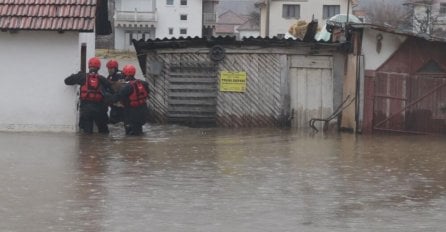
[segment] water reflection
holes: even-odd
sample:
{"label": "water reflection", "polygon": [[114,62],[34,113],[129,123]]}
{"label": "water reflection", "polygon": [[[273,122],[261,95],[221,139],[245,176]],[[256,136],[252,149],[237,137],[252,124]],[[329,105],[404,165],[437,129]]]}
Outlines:
{"label": "water reflection", "polygon": [[[0,134],[3,154],[0,158],[1,179],[3,188],[0,195],[5,201],[0,209],[0,214],[6,223],[0,223],[0,231],[53,231],[284,231],[441,231],[446,222],[446,166],[444,137],[384,135],[376,136],[357,136],[349,134],[310,135],[306,132],[278,129],[195,129],[177,126],[146,126],[148,133],[142,137],[126,137],[117,125],[109,136],[95,135],[88,136],[65,134]],[[30,209],[37,210],[38,214],[31,213]]]}

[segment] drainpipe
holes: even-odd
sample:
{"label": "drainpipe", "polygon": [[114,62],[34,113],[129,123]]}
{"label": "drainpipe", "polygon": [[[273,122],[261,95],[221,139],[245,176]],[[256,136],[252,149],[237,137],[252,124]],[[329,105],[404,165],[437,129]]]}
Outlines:
{"label": "drainpipe", "polygon": [[270,10],[271,0],[267,0],[267,5],[266,20],[265,35],[267,37],[269,37],[270,21]]}
{"label": "drainpipe", "polygon": [[87,47],[86,43],[82,43],[81,45],[80,64],[80,71],[84,73],[87,71],[86,68],[86,59]]}
{"label": "drainpipe", "polygon": [[347,25],[349,21],[350,7],[350,0],[347,0],[347,16],[346,23]]}

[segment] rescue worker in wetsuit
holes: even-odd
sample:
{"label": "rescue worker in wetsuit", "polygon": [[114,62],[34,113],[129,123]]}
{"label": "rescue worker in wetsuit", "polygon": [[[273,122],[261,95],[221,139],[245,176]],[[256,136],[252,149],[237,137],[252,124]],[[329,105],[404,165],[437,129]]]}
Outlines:
{"label": "rescue worker in wetsuit", "polygon": [[149,87],[147,82],[139,79],[135,79],[136,68],[132,65],[125,65],[122,71],[125,77],[126,84],[115,94],[114,99],[115,102],[120,101],[124,104],[124,126],[126,135],[139,135],[143,134],[142,127],[146,122],[146,117],[148,109],[146,102],[148,98],[149,91]]}
{"label": "rescue worker in wetsuit", "polygon": [[64,80],[66,85],[80,85],[80,112],[79,127],[82,132],[89,134],[93,133],[94,124],[96,124],[99,133],[109,133],[108,125],[108,114],[107,116],[108,106],[105,101],[105,98],[113,92],[110,84],[105,77],[98,74],[101,65],[100,58],[94,57],[88,60],[88,64],[89,72],[87,73],[80,72],[71,75]]}
{"label": "rescue worker in wetsuit", "polygon": [[[124,75],[122,73],[118,68],[118,64],[117,60],[112,59],[107,62],[106,66],[108,70],[108,75],[107,79],[110,83],[114,92],[117,93],[125,81],[124,79]],[[109,120],[110,123],[114,124],[120,122],[122,122],[124,117],[124,106],[119,102],[110,105]]]}

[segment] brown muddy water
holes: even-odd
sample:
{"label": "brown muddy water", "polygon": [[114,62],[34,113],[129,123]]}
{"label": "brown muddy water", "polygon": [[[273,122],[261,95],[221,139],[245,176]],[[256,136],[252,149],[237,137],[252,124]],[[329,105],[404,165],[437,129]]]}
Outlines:
{"label": "brown muddy water", "polygon": [[311,135],[288,129],[201,129],[176,126],[148,126],[144,128],[147,133],[144,137],[125,137],[121,127],[113,127],[109,136],[48,133],[0,133],[0,231],[89,231],[139,231],[222,231],[256,232],[269,231],[387,231],[446,231],[446,137],[437,136],[376,135],[372,136],[357,136],[350,134]]}

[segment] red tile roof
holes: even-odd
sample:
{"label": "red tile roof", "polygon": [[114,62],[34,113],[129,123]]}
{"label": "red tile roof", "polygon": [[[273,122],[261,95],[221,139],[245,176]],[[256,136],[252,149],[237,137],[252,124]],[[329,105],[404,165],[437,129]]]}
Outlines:
{"label": "red tile roof", "polygon": [[44,30],[67,31],[93,31],[95,26],[96,0],[0,0],[0,30]]}

